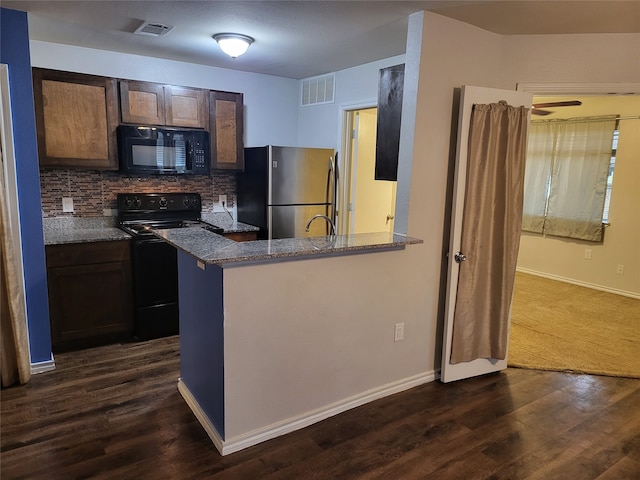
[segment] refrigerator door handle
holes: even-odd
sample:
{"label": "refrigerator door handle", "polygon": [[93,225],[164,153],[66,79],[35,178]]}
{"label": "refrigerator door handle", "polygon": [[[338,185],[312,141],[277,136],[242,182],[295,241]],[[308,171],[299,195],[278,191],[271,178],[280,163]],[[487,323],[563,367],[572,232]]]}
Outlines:
{"label": "refrigerator door handle", "polygon": [[333,203],[333,213],[332,217],[334,224],[337,228],[339,196],[339,172],[338,157],[338,153],[336,150],[334,158],[334,165],[335,173],[333,181],[334,194]]}
{"label": "refrigerator door handle", "polygon": [[325,210],[326,216],[330,218],[334,225],[336,225],[337,217],[338,191],[338,179],[339,175],[338,170],[337,157],[338,153],[335,151],[335,158],[330,157],[329,159],[326,189],[326,203],[327,205]]}
{"label": "refrigerator door handle", "polygon": [[330,212],[330,209],[333,204],[332,189],[332,179],[334,170],[333,159],[330,155],[329,159],[327,175],[325,195],[325,201],[326,205],[325,210],[325,215],[333,220],[333,212]]}

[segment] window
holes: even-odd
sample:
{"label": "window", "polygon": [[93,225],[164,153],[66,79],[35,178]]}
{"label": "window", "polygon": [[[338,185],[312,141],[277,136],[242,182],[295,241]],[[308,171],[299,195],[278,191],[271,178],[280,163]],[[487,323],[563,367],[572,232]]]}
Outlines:
{"label": "window", "polygon": [[617,120],[614,116],[531,122],[525,175],[523,218],[523,230],[557,236],[593,241],[602,241],[603,220],[608,214],[605,210],[610,192],[610,181],[615,161],[615,149],[612,154],[612,145],[616,145]]}

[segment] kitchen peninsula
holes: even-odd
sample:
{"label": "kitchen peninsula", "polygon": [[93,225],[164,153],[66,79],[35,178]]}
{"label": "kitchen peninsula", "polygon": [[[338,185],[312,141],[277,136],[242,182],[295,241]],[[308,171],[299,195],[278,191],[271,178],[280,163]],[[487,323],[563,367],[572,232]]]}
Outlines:
{"label": "kitchen peninsula", "polygon": [[180,250],[194,257],[201,265],[210,264],[221,266],[235,266],[239,264],[265,261],[270,262],[288,259],[345,254],[365,253],[371,251],[403,248],[407,245],[423,243],[420,240],[402,235],[384,232],[349,235],[334,235],[321,237],[291,238],[245,242],[235,242],[202,228],[192,228],[188,229],[163,229],[153,232],[158,236]]}
{"label": "kitchen peninsula", "polygon": [[[403,314],[393,309],[394,302],[385,302],[386,282],[394,283],[394,269],[380,270],[380,262],[366,261],[373,254],[383,256],[389,262],[406,261],[405,246],[423,243],[418,239],[386,233],[266,240],[237,243],[200,228],[156,230],[154,234],[178,248],[181,374],[178,386],[182,395],[220,452],[224,455],[301,428],[359,405],[431,380],[421,373],[406,376],[404,360],[413,342],[394,342],[393,329]],[[351,274],[336,275],[336,271],[346,271]]]}

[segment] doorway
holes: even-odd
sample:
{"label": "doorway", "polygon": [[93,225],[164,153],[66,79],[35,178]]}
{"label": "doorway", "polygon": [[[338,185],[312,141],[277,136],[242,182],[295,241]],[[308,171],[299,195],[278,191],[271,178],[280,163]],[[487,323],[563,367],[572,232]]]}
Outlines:
{"label": "doorway", "polygon": [[[593,117],[614,114],[620,116],[615,152],[615,168],[611,167],[608,187],[610,194],[605,205],[608,210],[604,240],[600,243],[568,239],[524,232],[521,236],[517,268],[520,273],[551,281],[560,281],[559,288],[566,288],[568,293],[574,291],[574,285],[590,288],[594,296],[602,295],[597,291],[606,292],[633,298],[640,298],[639,282],[640,226],[636,211],[639,200],[640,165],[637,161],[640,145],[637,133],[640,126],[640,97],[636,95],[565,95],[559,96],[534,96],[534,103],[580,102],[580,105],[553,106],[544,108],[549,112],[541,116],[533,116],[533,120],[541,119],[559,119]],[[535,334],[530,339],[517,339],[510,354],[513,361],[521,366],[531,362],[533,352],[542,351],[534,342]],[[557,320],[551,308],[547,316],[536,318],[550,328]],[[511,334],[522,336],[524,331],[514,316],[515,327]],[[610,317],[603,316],[603,327],[613,328],[615,324]],[[522,298],[524,292],[520,291],[516,281],[515,299]],[[576,329],[567,341],[578,340]],[[556,349],[555,355],[565,354],[567,349]],[[538,335],[541,329],[530,329]],[[578,315],[578,305],[572,309]],[[527,347],[516,347],[526,342]],[[514,303],[514,309],[523,307]]]}
{"label": "doorway", "polygon": [[339,223],[340,232],[344,234],[383,232],[393,233],[394,229],[395,206],[397,182],[393,181],[375,180],[374,176],[375,164],[377,120],[377,107],[370,107],[345,111],[345,118],[343,135],[345,148],[343,168],[345,173],[342,188],[343,196],[342,209],[344,213],[341,217]]}

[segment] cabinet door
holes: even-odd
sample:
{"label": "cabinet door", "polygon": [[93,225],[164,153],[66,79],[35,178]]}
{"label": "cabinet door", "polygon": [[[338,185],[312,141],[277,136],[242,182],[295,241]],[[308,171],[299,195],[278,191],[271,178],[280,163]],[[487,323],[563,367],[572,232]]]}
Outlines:
{"label": "cabinet door", "polygon": [[111,78],[34,68],[33,73],[34,99],[40,166],[45,167],[79,167],[114,170],[118,168],[116,129],[118,122],[118,110],[116,80]]}
{"label": "cabinet door", "polygon": [[47,272],[52,340],[54,351],[59,351],[111,342],[118,338],[130,336],[133,329],[133,306],[129,242],[124,242],[99,242],[88,244],[70,244],[46,246],[48,271]]}
{"label": "cabinet door", "polygon": [[397,181],[397,176],[401,121],[404,79],[404,64],[381,69],[379,73],[377,129],[376,138],[376,149],[375,180],[384,180]]}
{"label": "cabinet door", "polygon": [[211,165],[213,169],[226,170],[244,170],[243,117],[243,94],[237,93],[210,91],[209,121],[211,148]]}
{"label": "cabinet door", "polygon": [[120,80],[120,105],[122,113],[122,122],[127,123],[146,125],[165,125],[165,111],[164,88],[163,84],[124,80]]}
{"label": "cabinet door", "polygon": [[207,91],[198,89],[174,86],[164,86],[166,123],[167,126],[173,126],[199,128],[205,129],[208,125],[207,104]]}

